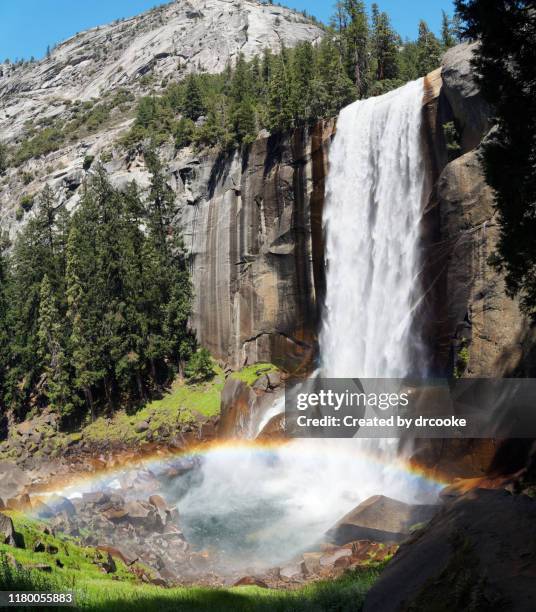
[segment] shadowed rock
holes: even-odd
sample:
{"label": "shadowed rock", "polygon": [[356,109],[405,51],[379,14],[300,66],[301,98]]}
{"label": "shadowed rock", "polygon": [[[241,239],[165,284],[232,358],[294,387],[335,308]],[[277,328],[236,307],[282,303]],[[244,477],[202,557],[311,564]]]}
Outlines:
{"label": "shadowed rock", "polygon": [[528,611],[536,609],[536,501],[524,495],[514,496],[502,490],[477,489],[450,502],[433,518],[429,524],[401,546],[367,596],[364,612],[439,609],[436,602],[441,601],[441,610],[463,610],[471,601],[475,609]]}
{"label": "shadowed rock", "polygon": [[378,495],[365,500],[336,523],[327,533],[328,540],[338,545],[342,545],[357,540],[369,540],[388,543],[400,542],[409,534],[411,526],[427,521],[437,512],[439,506],[429,505],[411,505],[382,495]]}
{"label": "shadowed rock", "polygon": [[16,536],[14,527],[12,519],[4,514],[0,513],[0,536],[2,543],[12,546],[16,546]]}

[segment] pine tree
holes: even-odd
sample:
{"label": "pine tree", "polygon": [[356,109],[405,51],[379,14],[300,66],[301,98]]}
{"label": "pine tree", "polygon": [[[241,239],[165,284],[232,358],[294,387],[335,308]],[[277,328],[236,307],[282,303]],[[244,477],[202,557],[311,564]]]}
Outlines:
{"label": "pine tree", "polygon": [[254,102],[255,94],[252,73],[249,65],[245,60],[243,54],[239,54],[231,81],[230,92],[231,103],[229,131],[233,132],[233,140],[238,144],[244,143],[248,144],[254,140],[257,132],[256,125],[256,114],[254,106]]}
{"label": "pine tree", "polygon": [[312,85],[315,74],[315,64],[314,51],[311,43],[306,42],[298,45],[293,51],[293,55],[290,72],[291,76],[291,105],[295,123],[299,125],[309,121],[312,117],[313,96],[312,89]]}
{"label": "pine tree", "polygon": [[93,420],[96,415],[94,392],[105,377],[103,354],[104,338],[103,324],[100,308],[101,293],[104,289],[96,265],[96,252],[97,212],[91,191],[87,190],[73,219],[68,239],[66,275],[67,315],[71,330],[69,342],[74,377],[73,386],[82,393]]}
{"label": "pine tree", "polygon": [[174,215],[176,211],[175,196],[171,188],[167,185],[161,161],[154,149],[147,149],[144,154],[147,166],[151,175],[151,182],[147,210],[149,225],[152,235],[154,235],[157,242],[159,252],[168,255],[168,229],[170,226]]}
{"label": "pine tree", "polygon": [[263,81],[261,61],[260,60],[259,55],[255,55],[252,61],[251,66],[251,76],[253,92],[253,96],[254,100],[259,101],[264,94],[264,85]]}
{"label": "pine tree", "polygon": [[152,96],[146,96],[141,98],[138,104],[136,120],[137,124],[145,128],[148,128],[154,120],[156,116],[157,112],[157,103],[156,99]]}
{"label": "pine tree", "polygon": [[435,69],[439,67],[441,56],[441,47],[439,42],[435,35],[430,31],[425,21],[421,20],[419,24],[419,32],[417,42],[417,55],[416,59],[418,76],[424,76]]}
{"label": "pine tree", "polygon": [[174,195],[166,184],[160,159],[154,154],[149,164],[152,177],[150,194],[146,206],[149,232],[144,247],[144,273],[146,290],[148,294],[148,343],[147,352],[153,377],[156,376],[157,365],[169,356],[179,365],[189,357],[192,349],[192,338],[187,326],[191,310],[192,289],[186,266],[182,236],[173,223],[175,208]]}
{"label": "pine tree", "polygon": [[201,348],[193,355],[185,371],[186,377],[192,381],[203,381],[212,378],[214,375],[214,368],[210,354],[206,348]]}
{"label": "pine tree", "polygon": [[273,58],[270,80],[268,92],[267,124],[269,130],[273,132],[281,132],[291,129],[293,121],[291,104],[290,89],[290,85],[286,66],[281,56]]}
{"label": "pine tree", "polygon": [[186,81],[183,108],[183,112],[184,116],[194,121],[195,121],[206,112],[206,108],[202,98],[201,91],[198,82],[198,77],[192,74],[187,77]]}
{"label": "pine tree", "polygon": [[355,85],[358,97],[365,97],[370,83],[369,66],[369,34],[368,19],[363,0],[344,0],[337,4],[337,21],[339,22],[340,34],[342,42],[344,61],[348,76],[352,79]]}
{"label": "pine tree", "polygon": [[336,44],[326,37],[320,44],[318,51],[318,57],[315,70],[316,74],[312,84],[312,116],[327,118],[335,116],[341,108],[353,101],[356,97],[355,88],[345,69],[342,56]]}
{"label": "pine tree", "polygon": [[446,12],[443,9],[442,14],[441,39],[442,45],[445,50],[455,45],[455,40],[453,32],[451,20],[449,18]]}
{"label": "pine tree", "polygon": [[8,374],[7,391],[12,407],[23,413],[27,407],[30,396],[35,390],[42,372],[42,363],[35,349],[38,345],[38,326],[41,283],[46,273],[55,292],[61,299],[62,293],[58,272],[60,268],[59,261],[63,255],[58,249],[56,242],[53,197],[51,190],[45,189],[39,199],[40,205],[36,217],[30,220],[18,237],[13,250],[10,289],[10,322],[12,366]]}
{"label": "pine tree", "polygon": [[43,388],[49,404],[55,411],[64,416],[71,414],[74,405],[71,400],[70,379],[68,368],[68,361],[65,349],[65,333],[62,322],[63,318],[58,310],[49,277],[45,274],[42,280],[40,288],[38,327],[37,335],[39,356],[41,360],[45,380]]}
{"label": "pine tree", "polygon": [[239,144],[243,143],[247,145],[254,141],[257,133],[257,126],[255,109],[251,101],[244,100],[233,108],[232,115],[232,127],[235,142]]}
{"label": "pine tree", "polygon": [[397,36],[391,27],[388,15],[384,12],[380,13],[377,4],[372,4],[372,16],[373,30],[372,34],[373,48],[373,54],[376,66],[375,76],[376,80],[395,79],[399,78],[398,47],[400,42]]}
{"label": "pine tree", "polygon": [[1,141],[0,144],[0,176],[4,175],[8,167],[8,157],[7,148]]}
{"label": "pine tree", "polygon": [[263,91],[266,96],[268,93],[268,86],[271,78],[273,61],[273,56],[271,51],[269,48],[265,48],[263,52],[261,67],[261,76],[263,83]]}
{"label": "pine tree", "polygon": [[244,56],[241,52],[238,56],[232,75],[230,82],[230,90],[229,94],[233,103],[237,105],[245,101],[249,101],[253,99],[253,85],[252,76],[249,64],[245,60]]}

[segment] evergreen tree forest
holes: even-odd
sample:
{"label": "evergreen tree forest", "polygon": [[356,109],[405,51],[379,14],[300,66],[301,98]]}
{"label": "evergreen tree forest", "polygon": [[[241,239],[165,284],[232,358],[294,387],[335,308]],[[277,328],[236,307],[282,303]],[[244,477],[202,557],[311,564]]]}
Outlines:
{"label": "evergreen tree forest", "polygon": [[178,149],[191,144],[199,147],[212,146],[228,149],[251,143],[262,129],[277,133],[335,116],[346,105],[357,99],[380,95],[422,76],[439,66],[442,53],[457,41],[457,29],[453,21],[443,13],[441,38],[436,37],[423,20],[419,23],[417,41],[403,41],[393,28],[388,15],[373,4],[369,15],[362,0],[338,0],[332,21],[322,41],[317,46],[305,41],[276,55],[267,50],[260,56],[247,62],[241,54],[220,75],[190,74],[181,82],[168,84],[163,91],[140,99],[135,124],[123,142],[129,147],[150,138],[157,146],[172,136]]}
{"label": "evergreen tree forest", "polygon": [[53,193],[47,186],[39,196],[39,212],[26,226],[8,254],[4,240],[0,268],[0,384],[3,403],[21,418],[33,407],[49,406],[69,422],[91,417],[120,405],[140,404],[167,383],[195,351],[195,339],[188,329],[192,291],[181,238],[171,222],[175,212],[174,195],[165,182],[158,156],[150,151],[145,155],[152,175],[148,198],[141,197],[134,182],[121,192],[111,186],[102,167],[96,168],[87,184],[76,212],[71,216],[62,208],[55,210]]}

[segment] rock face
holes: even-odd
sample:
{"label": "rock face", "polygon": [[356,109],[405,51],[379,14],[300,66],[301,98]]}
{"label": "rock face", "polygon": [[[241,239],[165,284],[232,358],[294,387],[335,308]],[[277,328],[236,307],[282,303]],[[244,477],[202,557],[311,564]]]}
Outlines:
{"label": "rock face", "polygon": [[[466,609],[469,601],[490,610],[533,610],[536,605],[536,583],[534,579],[536,564],[536,554],[533,544],[536,540],[536,502],[528,496],[512,496],[503,490],[497,491],[480,489],[469,493],[447,505],[425,528],[416,533],[411,540],[403,544],[367,595],[364,612],[437,609],[452,610]],[[440,608],[433,607],[439,600],[442,604]]]}
{"label": "rock face", "polygon": [[450,247],[446,262],[446,305],[449,336],[453,339],[450,358],[455,362],[461,351],[466,350],[466,364],[457,364],[465,376],[503,376],[514,371],[523,358],[523,335],[528,332],[528,325],[520,313],[517,301],[507,298],[503,278],[487,263],[498,239],[498,226],[493,205],[493,195],[483,176],[477,150],[472,150],[447,165],[440,177],[438,184],[442,238]]}
{"label": "rock face", "polygon": [[66,100],[88,100],[120,87],[135,88],[136,92],[153,87],[140,81],[144,75],[152,75],[150,80],[177,79],[191,71],[221,72],[229,61],[242,52],[247,59],[267,48],[278,51],[284,43],[288,48],[303,40],[316,41],[322,37],[324,31],[299,13],[285,8],[262,4],[252,0],[178,0],[132,18],[121,20],[80,33],[60,44],[42,61],[21,66],[0,63],[0,131],[3,139],[10,139],[22,131],[25,121],[41,116],[57,116],[64,111]]}
{"label": "rock face", "polygon": [[[528,357],[533,339],[528,323],[520,312],[518,302],[506,296],[503,277],[489,264],[488,258],[493,254],[498,236],[498,225],[493,204],[493,193],[485,181],[479,155],[479,145],[491,126],[490,111],[481,96],[472,75],[471,60],[476,44],[461,44],[445,53],[441,72],[442,86],[436,97],[434,117],[429,123],[429,131],[433,131],[433,153],[436,178],[432,199],[428,206],[428,216],[433,217],[434,235],[430,243],[427,259],[436,262],[429,281],[434,281],[435,304],[431,308],[437,325],[431,333],[436,339],[434,349],[436,366],[439,371],[456,373],[460,376],[503,376],[517,372],[528,372],[531,366]],[[459,135],[460,155],[448,163],[445,153],[445,139],[442,128],[446,121],[454,121]]]}
{"label": "rock face", "polygon": [[291,370],[307,366],[314,355],[316,331],[318,294],[322,289],[322,245],[314,241],[320,221],[327,148],[333,132],[333,123],[318,125],[313,131],[299,130],[287,138],[270,137],[257,140],[244,156],[236,154],[230,158],[193,160],[175,166],[178,196],[184,203],[180,216],[186,243],[191,254],[193,281],[196,292],[192,322],[198,333],[200,342],[216,356],[226,360],[234,367],[257,361],[271,361]]}
{"label": "rock face", "polygon": [[439,508],[433,505],[412,505],[381,495],[376,495],[364,501],[338,521],[336,525],[328,531],[327,536],[330,541],[338,545],[343,545],[356,540],[371,540],[376,542],[389,543],[399,542],[406,538],[412,526],[430,520]]}
{"label": "rock face", "polygon": [[[503,276],[488,263],[497,242],[499,228],[493,203],[493,192],[485,182],[480,156],[480,144],[491,126],[490,110],[481,97],[470,66],[476,44],[461,44],[449,50],[444,57],[438,87],[436,71],[427,76],[426,139],[430,154],[430,171],[435,185],[426,208],[424,233],[426,270],[426,283],[430,288],[422,314],[426,337],[431,339],[429,346],[433,370],[448,375],[483,377],[496,377],[516,375],[531,375],[534,370],[534,333],[520,311],[518,302],[506,296]],[[415,451],[415,461],[441,473],[465,477],[482,476],[490,465],[496,449],[494,443],[488,440],[430,440],[420,442]],[[444,124],[454,122],[459,138],[459,150],[455,159],[449,159]]]}

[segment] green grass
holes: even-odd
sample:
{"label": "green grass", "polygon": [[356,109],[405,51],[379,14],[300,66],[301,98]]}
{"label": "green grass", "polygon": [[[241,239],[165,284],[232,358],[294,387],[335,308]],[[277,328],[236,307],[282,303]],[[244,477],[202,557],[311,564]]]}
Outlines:
{"label": "green grass", "polygon": [[278,368],[273,364],[264,362],[260,362],[245,367],[238,371],[233,373],[231,376],[248,384],[251,385],[258,379],[260,375],[278,371]]}
{"label": "green grass", "polygon": [[190,384],[182,380],[176,380],[169,391],[165,392],[162,398],[149,402],[133,414],[128,414],[125,410],[116,412],[112,419],[98,418],[82,430],[82,437],[87,441],[98,441],[102,440],[113,441],[133,442],[140,441],[145,437],[145,433],[136,433],[135,428],[137,424],[143,421],[149,421],[150,430],[155,431],[162,427],[173,427],[178,424],[191,422],[195,420],[196,413],[209,417],[217,415],[220,409],[220,398],[224,383],[224,377],[223,372],[219,366],[215,365],[216,374],[212,380],[202,383]]}
{"label": "green grass", "polygon": [[[186,588],[164,588],[144,583],[119,560],[115,559],[117,570],[114,574],[106,574],[93,562],[97,553],[96,549],[79,545],[73,537],[45,535],[42,530],[44,524],[14,512],[5,512],[13,518],[16,530],[23,537],[25,549],[0,544],[0,590],[53,591],[73,591],[80,609],[98,612],[125,611],[155,612],[178,611],[294,612],[322,612],[331,610],[341,612],[360,611],[366,593],[380,573],[380,566],[353,571],[335,580],[312,583],[293,591],[282,591],[255,587],[215,588],[190,587]],[[34,553],[33,547],[38,540],[58,548],[58,554]],[[50,565],[52,569],[50,573],[28,568],[38,563]],[[14,558],[22,567],[16,568],[8,561],[8,557]],[[56,565],[56,558],[63,564],[62,569]]]}
{"label": "green grass", "polygon": [[[103,440],[112,441],[135,442],[144,440],[145,433],[135,433],[136,424],[147,420],[151,431],[156,431],[163,427],[169,427],[194,421],[198,414],[209,417],[219,414],[221,394],[225,381],[223,370],[214,362],[215,377],[208,381],[194,384],[177,379],[169,390],[159,399],[149,402],[133,414],[122,411],[116,412],[112,419],[98,418],[82,430],[82,436],[84,440],[97,442]],[[263,362],[247,366],[230,375],[252,386],[260,375],[279,370],[275,365]]]}

